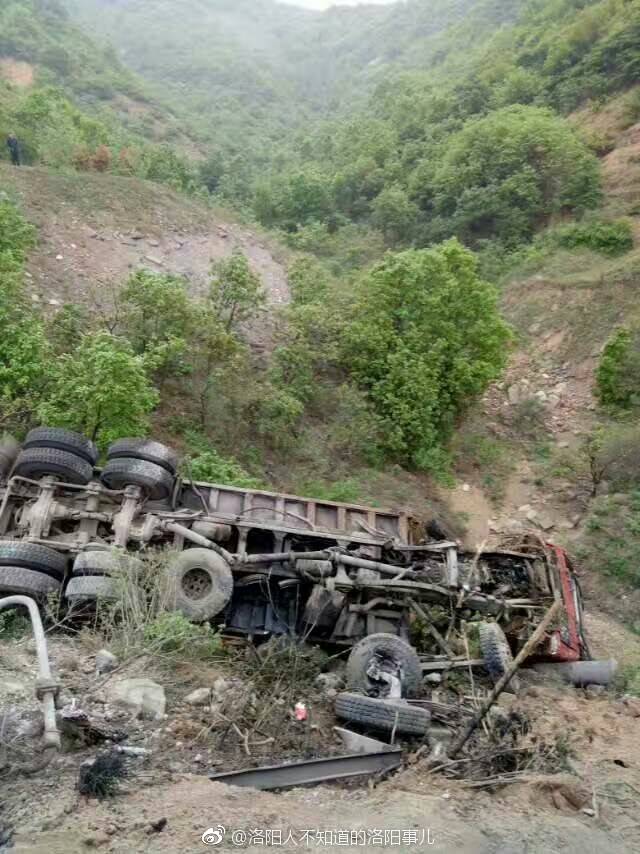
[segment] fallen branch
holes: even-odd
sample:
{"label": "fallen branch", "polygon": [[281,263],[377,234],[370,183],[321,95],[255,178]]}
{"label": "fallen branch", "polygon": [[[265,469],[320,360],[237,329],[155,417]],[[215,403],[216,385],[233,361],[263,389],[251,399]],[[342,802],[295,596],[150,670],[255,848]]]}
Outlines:
{"label": "fallen branch", "polygon": [[498,681],[493,689],[478,711],[455,741],[451,745],[447,754],[449,758],[455,758],[484,719],[501,694],[511,681],[519,668],[541,642],[548,628],[561,610],[563,606],[561,601],[556,601],[548,611],[540,624],[521,650],[508,670]]}

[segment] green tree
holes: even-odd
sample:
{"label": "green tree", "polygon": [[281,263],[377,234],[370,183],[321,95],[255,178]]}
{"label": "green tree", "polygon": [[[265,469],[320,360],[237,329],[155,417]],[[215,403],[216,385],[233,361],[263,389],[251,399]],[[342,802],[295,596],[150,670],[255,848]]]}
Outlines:
{"label": "green tree", "polygon": [[266,295],[259,276],[252,271],[245,255],[239,251],[235,251],[230,257],[213,265],[210,293],[210,297],[213,307],[224,326],[227,332],[236,331],[239,325],[256,314],[266,301]]}
{"label": "green tree", "polygon": [[411,242],[419,213],[419,208],[408,196],[405,190],[398,186],[391,186],[384,189],[372,204],[372,224],[381,230],[389,244],[405,243],[406,244]]}
{"label": "green tree", "polygon": [[580,212],[596,206],[600,198],[599,163],[569,123],[546,109],[515,104],[469,121],[460,132],[450,138],[434,171],[430,186],[422,189],[421,196],[428,196],[427,213],[433,213],[432,236],[442,238],[454,234],[468,243],[496,235],[507,242],[518,242],[529,238],[552,214],[567,210]]}
{"label": "green tree", "polygon": [[121,331],[127,337],[136,353],[147,357],[148,363],[161,373],[181,369],[181,360],[187,347],[187,342],[193,329],[197,312],[196,306],[188,296],[186,280],[176,276],[137,270],[128,280],[121,292]]}
{"label": "green tree", "polygon": [[390,255],[360,281],[357,299],[343,333],[342,361],[369,398],[376,413],[384,419],[384,444],[387,452],[406,463],[425,469],[438,467],[442,459],[442,448],[458,416],[500,373],[505,364],[511,338],[510,330],[499,315],[496,290],[478,277],[475,256],[453,240],[429,250],[412,250]]}
{"label": "green tree", "polygon": [[77,430],[89,436],[103,448],[122,436],[145,436],[149,427],[149,415],[158,403],[159,397],[147,374],[143,357],[135,354],[128,341],[106,332],[84,335],[75,352],[61,356],[50,368],[50,385],[47,394],[38,407],[38,416],[43,423]]}

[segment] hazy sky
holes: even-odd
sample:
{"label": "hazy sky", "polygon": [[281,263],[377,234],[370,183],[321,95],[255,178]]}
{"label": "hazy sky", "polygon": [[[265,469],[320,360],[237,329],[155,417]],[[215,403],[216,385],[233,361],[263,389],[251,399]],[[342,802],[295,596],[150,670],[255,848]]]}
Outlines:
{"label": "hazy sky", "polygon": [[283,2],[290,4],[312,9],[325,9],[335,5],[360,5],[364,3],[371,4],[387,4],[391,2],[395,2],[395,0],[279,0]]}

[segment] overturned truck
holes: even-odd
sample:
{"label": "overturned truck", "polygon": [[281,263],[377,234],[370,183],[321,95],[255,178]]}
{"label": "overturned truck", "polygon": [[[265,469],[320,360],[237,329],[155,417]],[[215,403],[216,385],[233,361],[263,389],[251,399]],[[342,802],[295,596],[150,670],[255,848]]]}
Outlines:
{"label": "overturned truck", "polygon": [[103,468],[97,468],[98,450],[88,439],[57,427],[32,429],[21,446],[6,439],[0,447],[0,593],[18,593],[36,597],[58,593],[72,610],[115,596],[114,577],[123,560],[154,549],[170,549],[166,569],[170,606],[197,622],[211,621],[227,634],[260,640],[283,634],[338,648],[355,647],[350,656],[353,680],[368,693],[383,692],[397,674],[406,696],[417,692],[425,672],[448,669],[469,661],[468,629],[477,632],[480,655],[495,678],[508,666],[511,656],[524,645],[553,601],[562,601],[562,616],[535,654],[550,661],[578,661],[588,656],[583,634],[580,590],[568,554],[533,537],[497,550],[469,553],[455,542],[430,540],[423,522],[407,513],[181,479],[177,455],[161,443],[140,439],[120,439],[109,448]]}

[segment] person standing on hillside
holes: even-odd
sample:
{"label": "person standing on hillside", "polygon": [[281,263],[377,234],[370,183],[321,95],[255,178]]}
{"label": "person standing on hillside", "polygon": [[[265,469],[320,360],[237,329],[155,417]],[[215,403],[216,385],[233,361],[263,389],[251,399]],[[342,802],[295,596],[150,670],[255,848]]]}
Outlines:
{"label": "person standing on hillside", "polygon": [[7,139],[7,146],[9,150],[11,161],[14,166],[20,166],[21,162],[20,149],[18,140],[14,133],[10,133]]}

